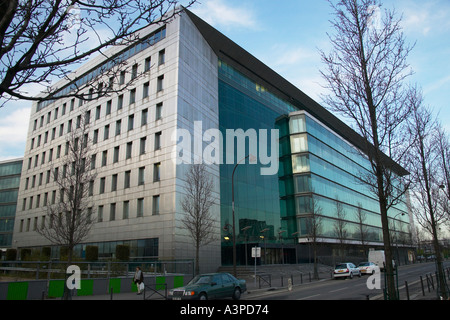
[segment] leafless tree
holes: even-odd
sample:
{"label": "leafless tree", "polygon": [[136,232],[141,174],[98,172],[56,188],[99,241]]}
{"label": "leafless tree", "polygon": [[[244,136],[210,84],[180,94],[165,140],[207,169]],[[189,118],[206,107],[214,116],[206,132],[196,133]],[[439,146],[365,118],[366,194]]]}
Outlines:
{"label": "leafless tree", "polygon": [[334,222],[334,232],[339,242],[339,245],[340,255],[342,259],[345,257],[346,242],[348,237],[347,227],[348,223],[346,220],[346,213],[343,207],[343,204],[336,197],[335,204],[335,216],[336,220]]}
{"label": "leafless tree", "polygon": [[318,250],[323,234],[323,218],[322,214],[323,210],[318,201],[313,195],[310,200],[310,209],[309,215],[305,217],[307,236],[309,240],[309,245],[312,245],[313,251],[313,258],[314,266],[313,273],[314,279],[319,279],[318,268],[318,261],[317,256]]}
{"label": "leafless tree", "polygon": [[366,254],[367,256],[368,251],[367,246],[368,238],[369,234],[367,225],[366,224],[367,217],[367,213],[364,211],[361,203],[358,203],[358,207],[356,213],[356,220],[358,224],[358,235],[361,242],[362,247]]}
{"label": "leafless tree", "polygon": [[329,36],[332,46],[331,54],[321,53],[322,59],[327,68],[322,74],[330,91],[330,95],[324,95],[324,102],[333,111],[350,120],[354,129],[367,141],[362,151],[368,158],[370,165],[370,172],[366,174],[361,173],[360,179],[368,186],[379,201],[387,266],[387,291],[390,299],[397,299],[393,271],[391,246],[387,211],[400,200],[407,189],[400,179],[406,173],[397,166],[406,151],[405,140],[402,136],[406,119],[411,113],[405,101],[409,91],[404,86],[404,82],[411,72],[406,60],[413,47],[406,45],[399,21],[395,12],[387,10],[381,15],[381,4],[375,0],[341,0],[336,5],[330,2],[333,9],[335,18],[331,23],[336,33]]}
{"label": "leafless tree", "polygon": [[450,144],[449,137],[441,125],[439,125],[437,133],[437,139],[436,141],[437,145],[439,168],[440,174],[442,181],[439,187],[445,195],[441,203],[441,207],[443,211],[446,215],[447,222],[450,222]]}
{"label": "leafless tree", "polygon": [[89,184],[95,180],[96,176],[95,170],[91,170],[91,164],[92,144],[88,136],[89,128],[88,121],[81,115],[77,121],[75,128],[72,128],[66,139],[66,154],[59,164],[59,168],[52,168],[54,181],[59,191],[59,200],[54,204],[46,203],[46,216],[42,225],[37,228],[37,232],[55,245],[68,249],[67,266],[71,265],[75,246],[81,243],[86,239],[95,221],[94,217],[95,213],[92,204],[89,200]]}
{"label": "leafless tree", "polygon": [[[70,74],[75,65],[98,53],[103,54],[104,49],[114,46],[125,45],[130,46],[143,40],[139,32],[150,25],[162,25],[169,21],[183,9],[177,0],[103,0],[99,1],[85,0],[0,0],[0,9],[2,13],[0,20],[0,107],[11,99],[32,100],[63,98],[69,96],[75,96],[81,99],[88,99],[86,92],[81,92],[82,87],[76,87],[75,77],[80,75]],[[69,93],[59,94],[49,87],[44,98],[39,98],[28,92],[31,86],[40,85],[49,86],[52,82],[63,78],[75,85]],[[109,86],[99,86],[99,78],[108,73],[108,78],[114,77],[117,68],[103,70],[88,81],[87,86],[100,96],[108,93]],[[124,62],[112,57],[107,57],[117,65]],[[196,0],[186,1],[185,7],[191,6]]]}
{"label": "leafless tree", "polygon": [[185,182],[185,195],[181,202],[182,209],[186,213],[181,220],[185,229],[187,229],[194,242],[196,251],[195,264],[195,273],[199,275],[200,267],[199,262],[200,248],[216,240],[215,233],[215,227],[217,223],[210,210],[215,202],[213,181],[204,164],[193,164],[190,168],[186,175]]}
{"label": "leafless tree", "polygon": [[413,209],[416,219],[421,226],[431,234],[436,258],[436,264],[440,282],[441,296],[446,300],[447,296],[443,266],[442,256],[440,247],[438,231],[441,224],[446,221],[446,212],[441,208],[442,201],[445,196],[441,188],[442,184],[439,171],[440,167],[440,142],[437,140],[440,136],[438,132],[439,125],[432,115],[431,111],[423,106],[423,100],[420,92],[416,91],[416,94],[410,98],[414,107],[413,116],[410,122],[409,130],[415,141],[411,150],[408,161],[411,174],[412,183]]}

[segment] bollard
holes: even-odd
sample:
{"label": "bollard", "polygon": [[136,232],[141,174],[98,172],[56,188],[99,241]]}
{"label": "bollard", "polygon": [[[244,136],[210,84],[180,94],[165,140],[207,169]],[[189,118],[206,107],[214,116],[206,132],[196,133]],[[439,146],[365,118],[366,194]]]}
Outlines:
{"label": "bollard", "polygon": [[423,296],[425,296],[425,292],[424,287],[423,280],[422,276],[420,276],[421,286]]}
{"label": "bollard", "polygon": [[410,300],[409,291],[408,284],[406,280],[405,282],[405,286],[406,290],[407,300]]}

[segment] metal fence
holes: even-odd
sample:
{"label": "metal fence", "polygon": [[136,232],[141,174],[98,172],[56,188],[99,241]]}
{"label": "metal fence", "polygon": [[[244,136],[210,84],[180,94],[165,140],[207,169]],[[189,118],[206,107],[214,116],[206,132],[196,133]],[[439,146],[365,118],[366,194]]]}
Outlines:
{"label": "metal fence", "polygon": [[[194,262],[191,260],[179,260],[175,261],[133,261],[129,262],[107,261],[97,261],[93,262],[77,261],[72,262],[71,265],[77,265],[81,271],[81,277],[87,279],[96,278],[127,277],[132,277],[135,271],[136,267],[140,267],[145,274],[154,275],[179,274],[190,275],[194,276]],[[64,279],[66,274],[67,261],[0,261],[0,276],[17,279]]]}

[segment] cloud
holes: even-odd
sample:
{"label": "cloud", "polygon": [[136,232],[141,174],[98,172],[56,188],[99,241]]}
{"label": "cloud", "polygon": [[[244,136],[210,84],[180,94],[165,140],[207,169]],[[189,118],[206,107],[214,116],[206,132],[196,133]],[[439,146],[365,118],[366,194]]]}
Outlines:
{"label": "cloud", "polygon": [[197,7],[192,9],[193,12],[210,24],[216,27],[234,27],[232,28],[240,27],[253,29],[257,29],[257,20],[253,11],[248,5],[239,5],[235,6],[229,4],[229,1],[219,0],[208,0],[203,2]]}
{"label": "cloud", "polygon": [[443,1],[425,1],[416,2],[408,0],[409,1],[402,1],[397,8],[398,12],[402,12],[402,25],[406,33],[414,34],[418,33],[424,36],[435,36],[440,34],[447,33],[450,29],[450,23],[448,17],[450,13],[450,8],[447,0]]}
{"label": "cloud", "polygon": [[1,114],[0,121],[0,159],[6,159],[23,157],[27,137],[31,108],[21,108],[19,109],[15,109],[7,115],[5,109],[0,110]]}

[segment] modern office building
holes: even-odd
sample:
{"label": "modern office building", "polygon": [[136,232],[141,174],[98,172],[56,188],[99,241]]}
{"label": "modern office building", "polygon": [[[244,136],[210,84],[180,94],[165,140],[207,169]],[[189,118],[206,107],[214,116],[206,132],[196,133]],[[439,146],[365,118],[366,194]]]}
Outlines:
{"label": "modern office building", "polygon": [[[361,138],[333,115],[257,59],[188,10],[166,25],[152,26],[141,32],[143,42],[133,47],[111,49],[105,55],[93,59],[76,71],[77,79],[71,83],[62,81],[56,85],[56,96],[62,95],[95,79],[100,86],[111,85],[121,91],[86,101],[75,98],[63,98],[35,103],[32,110],[22,173],[14,238],[17,247],[41,247],[49,243],[34,231],[46,217],[45,205],[58,201],[58,188],[52,180],[52,172],[59,167],[65,155],[66,135],[84,117],[89,120],[89,136],[95,150],[91,156],[98,176],[90,186],[90,204],[97,218],[88,237],[78,251],[82,257],[86,243],[98,245],[100,257],[112,257],[117,244],[129,244],[132,258],[170,260],[193,259],[195,254],[193,241],[181,223],[184,213],[180,205],[185,193],[185,175],[191,163],[206,163],[214,184],[215,205],[210,209],[215,221],[215,241],[201,248],[201,271],[215,271],[219,266],[232,264],[233,237],[237,247],[237,263],[242,265],[250,262],[250,247],[258,245],[264,249],[260,263],[277,263],[303,261],[308,257],[308,236],[302,220],[308,213],[307,199],[315,197],[320,201],[326,221],[322,241],[329,244],[324,254],[332,255],[336,238],[331,229],[335,219],[333,201],[339,201],[347,212],[348,242],[357,248],[359,242],[354,214],[360,202],[368,217],[365,223],[371,233],[372,246],[382,246],[380,217],[376,201],[352,182],[359,166],[364,166],[363,159],[351,150],[361,147]],[[401,232],[408,233],[409,215],[405,206],[400,206],[391,213]],[[105,71],[118,69],[118,78],[108,78]],[[398,175],[406,173],[398,166]],[[127,62],[118,67],[116,61]]]}
{"label": "modern office building", "polygon": [[22,159],[4,160],[0,162],[0,249],[3,250],[12,247],[12,240],[14,228],[15,215],[16,211],[20,179],[22,168]]}

